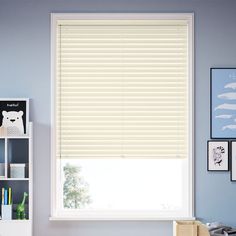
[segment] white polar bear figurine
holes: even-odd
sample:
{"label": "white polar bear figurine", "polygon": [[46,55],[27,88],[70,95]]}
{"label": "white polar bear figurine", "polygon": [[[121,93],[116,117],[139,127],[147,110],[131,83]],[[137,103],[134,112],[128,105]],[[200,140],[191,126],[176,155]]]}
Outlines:
{"label": "white polar bear figurine", "polygon": [[23,135],[24,133],[24,128],[22,116],[23,116],[24,112],[22,111],[2,111],[3,118],[2,121],[2,127],[6,129],[8,135]]}

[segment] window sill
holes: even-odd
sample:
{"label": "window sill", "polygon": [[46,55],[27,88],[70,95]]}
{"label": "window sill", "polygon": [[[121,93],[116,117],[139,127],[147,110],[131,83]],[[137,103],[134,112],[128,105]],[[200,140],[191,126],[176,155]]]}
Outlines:
{"label": "window sill", "polygon": [[49,220],[52,221],[163,221],[188,220],[194,220],[197,218],[193,217],[175,217],[167,216],[169,217],[153,216],[113,216],[115,215],[111,216],[67,216],[53,216],[49,217]]}

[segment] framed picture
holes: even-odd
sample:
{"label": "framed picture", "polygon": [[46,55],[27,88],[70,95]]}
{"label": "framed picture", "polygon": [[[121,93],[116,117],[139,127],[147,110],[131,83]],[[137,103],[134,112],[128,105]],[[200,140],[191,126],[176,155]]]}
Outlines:
{"label": "framed picture", "polygon": [[236,181],[236,141],[232,141],[231,144],[231,181]]}
{"label": "framed picture", "polygon": [[229,150],[229,142],[227,141],[214,141],[210,140],[212,141],[208,141],[207,146],[208,153],[207,160],[207,170],[210,171],[229,171],[229,154],[228,156]]}
{"label": "framed picture", "polygon": [[210,101],[211,107],[211,138],[218,139],[230,139],[236,138],[236,68],[211,68],[210,74],[211,76],[210,81],[211,103]]}
{"label": "framed picture", "polygon": [[8,99],[4,98],[0,98],[0,136],[5,136],[3,135],[11,136],[15,136],[24,135],[28,133],[29,113],[29,99],[27,98],[10,98]]}

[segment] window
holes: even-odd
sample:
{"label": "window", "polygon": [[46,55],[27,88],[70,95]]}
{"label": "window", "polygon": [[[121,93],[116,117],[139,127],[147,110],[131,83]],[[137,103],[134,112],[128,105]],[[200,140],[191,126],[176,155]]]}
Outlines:
{"label": "window", "polygon": [[52,86],[53,90],[52,101],[53,110],[52,119],[52,218],[102,219],[161,219],[188,218],[193,216],[192,191],[193,187],[192,166],[193,120],[192,57],[193,23],[192,14],[52,14]]}

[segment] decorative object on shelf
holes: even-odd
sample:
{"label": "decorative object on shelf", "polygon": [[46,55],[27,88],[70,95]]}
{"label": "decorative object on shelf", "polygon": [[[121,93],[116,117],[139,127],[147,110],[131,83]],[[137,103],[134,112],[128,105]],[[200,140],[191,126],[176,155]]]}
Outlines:
{"label": "decorative object on shelf", "polygon": [[12,189],[10,188],[8,189],[2,188],[2,195],[1,208],[2,216],[2,220],[11,220],[12,218]]}
{"label": "decorative object on shelf", "polygon": [[236,181],[236,141],[232,141],[231,144],[231,181]]}
{"label": "decorative object on shelf", "polygon": [[25,192],[24,191],[23,199],[21,203],[17,205],[16,212],[17,218],[18,220],[22,220],[26,219],[25,209],[25,205],[26,197],[29,195]]}
{"label": "decorative object on shelf", "polygon": [[210,82],[211,98],[211,138],[236,138],[236,68],[211,68],[210,74],[211,74]]}
{"label": "decorative object on shelf", "polygon": [[2,220],[12,220],[12,205],[2,205],[1,209],[2,211]]}
{"label": "decorative object on shelf", "polygon": [[29,99],[25,98],[18,99],[16,98],[8,98],[10,99],[1,98],[0,101],[0,135],[3,136],[16,136],[23,135],[28,133],[29,113]]}
{"label": "decorative object on shelf", "polygon": [[5,177],[5,163],[0,163],[0,177]]}
{"label": "decorative object on shelf", "polygon": [[11,163],[10,166],[10,177],[13,178],[25,178],[25,164],[23,163],[19,164],[15,164]]}
{"label": "decorative object on shelf", "polygon": [[229,154],[228,156],[229,150],[229,142],[227,141],[216,141],[210,140],[212,141],[208,141],[207,146],[208,153],[207,160],[207,167],[208,171],[228,171],[229,169]]}

